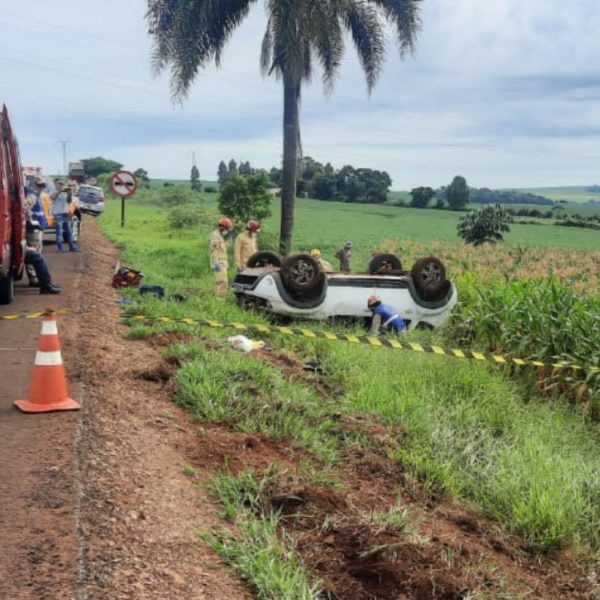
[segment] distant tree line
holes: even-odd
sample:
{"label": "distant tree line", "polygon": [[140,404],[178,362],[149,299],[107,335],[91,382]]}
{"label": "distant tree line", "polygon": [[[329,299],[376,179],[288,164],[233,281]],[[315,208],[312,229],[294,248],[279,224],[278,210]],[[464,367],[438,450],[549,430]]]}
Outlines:
{"label": "distant tree line", "polygon": [[[429,207],[431,201],[435,198],[436,202],[433,208],[437,209],[464,210],[470,201],[470,195],[471,191],[464,177],[457,174],[448,186],[444,186],[436,190],[430,187],[422,187],[413,188],[410,192],[411,197],[410,206],[416,208],[425,208]],[[402,201],[396,203],[401,206],[406,204]]]}
{"label": "distant tree line", "polygon": [[[356,203],[374,203],[379,204],[387,201],[387,195],[392,182],[388,172],[365,168],[356,168],[350,165],[337,169],[328,162],[324,164],[308,156],[299,161],[296,187],[297,197],[309,197],[326,201],[342,201]],[[220,185],[224,185],[237,175],[246,176],[265,174],[272,188],[280,188],[282,184],[282,169],[273,166],[268,172],[262,169],[253,168],[249,161],[237,163],[232,159],[227,164],[223,159],[218,165],[218,180]]]}
{"label": "distant tree line", "polygon": [[[323,164],[309,156],[305,156],[299,163],[299,171],[297,181],[297,196],[302,197],[309,197],[326,201],[341,201],[353,203],[365,203],[380,204],[387,201],[387,196],[392,180],[387,172],[368,168],[356,168],[350,165],[346,165],[339,169],[334,168],[330,162]],[[270,181],[279,188],[282,181],[282,170],[274,167],[269,172]]]}
{"label": "distant tree line", "polygon": [[545,197],[529,193],[516,190],[492,190],[488,188],[471,188],[470,200],[472,203],[491,204],[526,204],[549,205],[553,205],[554,201]]}

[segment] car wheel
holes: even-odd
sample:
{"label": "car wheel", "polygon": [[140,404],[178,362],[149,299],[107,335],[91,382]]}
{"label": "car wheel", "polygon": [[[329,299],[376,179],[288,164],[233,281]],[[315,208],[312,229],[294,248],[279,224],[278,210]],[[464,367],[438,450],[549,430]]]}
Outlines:
{"label": "car wheel", "polygon": [[288,290],[292,291],[305,292],[311,291],[317,288],[322,282],[322,275],[318,263],[314,258],[307,254],[296,254],[285,258],[282,264],[280,273],[284,284]]}
{"label": "car wheel", "polygon": [[383,273],[390,271],[398,271],[402,270],[402,265],[400,259],[395,254],[387,253],[374,255],[369,264],[369,270],[370,274]]}
{"label": "car wheel", "polygon": [[446,281],[446,277],[445,268],[442,262],[436,257],[431,256],[420,259],[416,261],[411,271],[411,276],[414,284],[417,290],[431,294],[439,291],[444,285]]}
{"label": "car wheel", "polygon": [[256,268],[270,266],[281,267],[282,261],[280,255],[274,252],[268,251],[259,251],[250,256],[247,262],[247,268]]}
{"label": "car wheel", "polygon": [[13,301],[14,295],[14,283],[13,279],[12,274],[10,274],[5,279],[4,277],[0,278],[0,305],[5,305],[9,304]]}

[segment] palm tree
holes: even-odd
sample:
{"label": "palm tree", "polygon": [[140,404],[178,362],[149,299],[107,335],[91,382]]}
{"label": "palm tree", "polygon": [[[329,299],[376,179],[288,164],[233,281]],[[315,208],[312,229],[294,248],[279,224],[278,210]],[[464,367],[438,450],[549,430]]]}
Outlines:
{"label": "palm tree", "polygon": [[[413,50],[417,33],[420,27],[419,8],[421,0],[265,0],[268,21],[262,45],[261,64],[264,75],[274,75],[282,80],[284,91],[282,205],[280,237],[280,250],[287,255],[292,245],[298,152],[300,142],[299,109],[302,82],[310,80],[314,59],[321,64],[325,88],[330,91],[344,52],[344,34],[349,32],[358,54],[366,79],[368,90],[372,90],[380,73],[385,55],[385,23],[390,24],[395,31],[401,57]],[[173,97],[178,100],[185,98],[199,70],[213,61],[219,67],[222,50],[235,29],[245,19],[256,0],[148,0],[147,20],[154,43],[153,64],[157,73],[170,66]]]}

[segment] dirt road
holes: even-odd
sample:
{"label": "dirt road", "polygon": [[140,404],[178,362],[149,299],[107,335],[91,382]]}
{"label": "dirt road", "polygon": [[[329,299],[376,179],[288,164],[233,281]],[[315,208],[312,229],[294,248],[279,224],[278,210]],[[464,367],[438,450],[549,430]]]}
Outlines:
{"label": "dirt road", "polygon": [[242,585],[223,570],[218,559],[197,542],[196,528],[209,528],[218,522],[206,491],[183,473],[191,440],[197,438],[195,426],[172,405],[159,351],[144,343],[123,340],[123,326],[118,324],[116,295],[109,284],[117,255],[110,244],[98,233],[94,221],[87,219],[81,254],[58,254],[51,244],[44,251],[55,280],[64,287],[60,296],[43,296],[24,282],[18,285],[15,304],[0,309],[0,315],[37,310],[50,306],[70,312],[59,315],[58,326],[71,396],[83,405],[80,412],[25,415],[13,408],[13,401],[27,394],[41,320],[0,321],[0,504],[0,599],[22,600],[153,598],[159,599],[246,598]]}

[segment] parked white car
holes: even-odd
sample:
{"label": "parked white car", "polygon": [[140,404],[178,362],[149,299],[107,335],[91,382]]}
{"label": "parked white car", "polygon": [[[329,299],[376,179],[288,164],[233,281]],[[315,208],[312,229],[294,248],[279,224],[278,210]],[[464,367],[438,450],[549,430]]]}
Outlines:
{"label": "parked white car", "polygon": [[81,184],[78,188],[77,194],[80,210],[85,213],[97,216],[105,210],[105,197],[102,188],[86,184]]}
{"label": "parked white car", "polygon": [[324,320],[337,317],[367,319],[372,316],[366,305],[368,297],[374,294],[378,295],[384,304],[390,304],[406,322],[409,330],[420,326],[439,327],[447,321],[458,300],[455,284],[446,278],[444,265],[435,257],[426,257],[417,261],[410,272],[403,271],[399,259],[392,254],[383,254],[373,257],[367,273],[325,273],[320,270],[317,262],[308,254],[291,255],[282,261],[275,253],[259,252],[249,259],[247,268],[238,273],[233,282],[232,288],[240,304],[275,314],[298,318]]}

